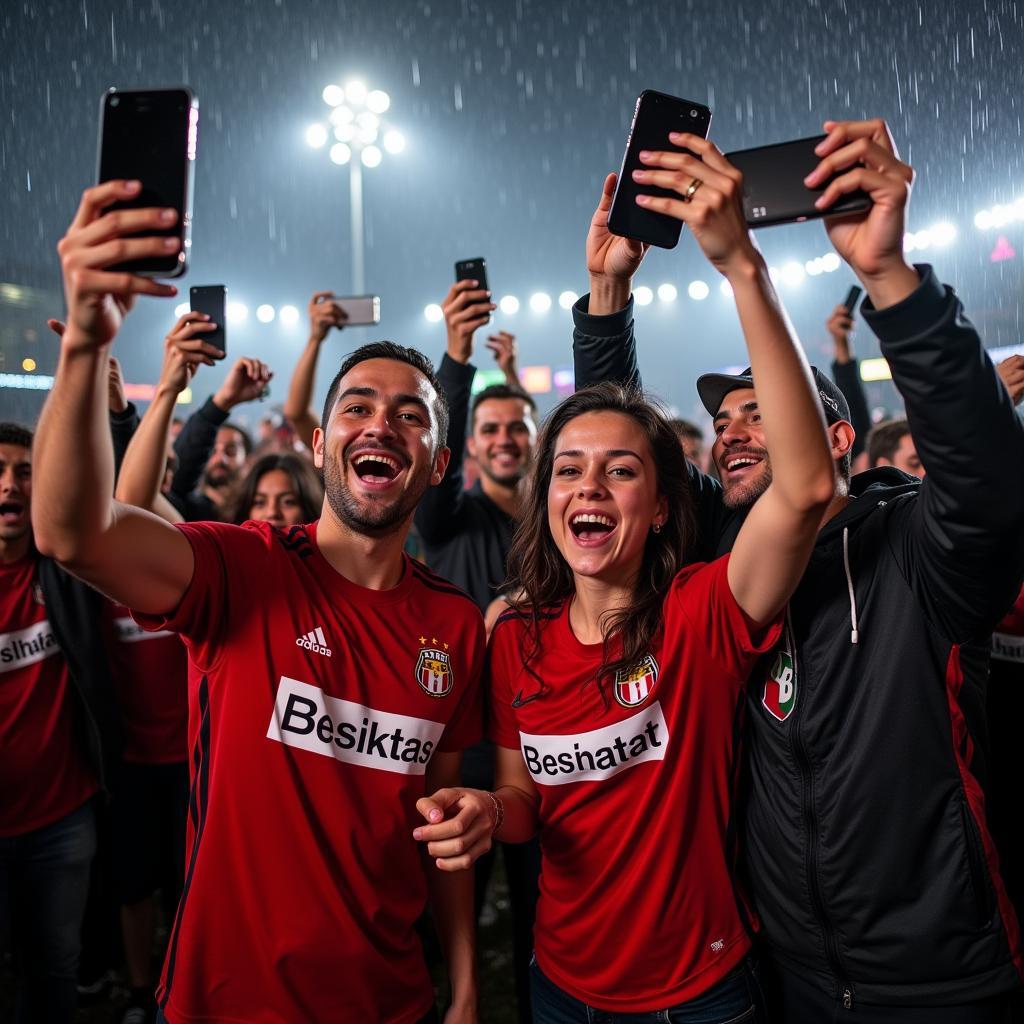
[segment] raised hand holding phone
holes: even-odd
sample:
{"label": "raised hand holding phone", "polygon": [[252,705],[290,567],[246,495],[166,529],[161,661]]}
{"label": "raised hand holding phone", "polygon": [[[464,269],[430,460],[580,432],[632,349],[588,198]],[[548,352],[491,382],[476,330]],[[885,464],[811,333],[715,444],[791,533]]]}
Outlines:
{"label": "raised hand holding phone", "polygon": [[650,247],[648,243],[613,234],[608,225],[608,219],[617,183],[617,174],[611,173],[605,177],[602,194],[591,221],[585,246],[587,267],[590,278],[590,314],[601,315],[616,312],[625,306],[630,294],[632,280]]}
{"label": "raised hand holding phone", "polygon": [[491,312],[497,307],[490,299],[490,293],[479,285],[479,281],[467,279],[455,282],[442,304],[447,331],[447,350],[449,357],[464,364],[471,358],[474,332],[489,321]]}
{"label": "raised hand holding phone", "polygon": [[319,343],[323,341],[332,328],[343,329],[346,319],[344,312],[336,302],[332,291],[321,291],[315,293],[311,299],[308,308],[308,313],[310,321],[310,340]]}

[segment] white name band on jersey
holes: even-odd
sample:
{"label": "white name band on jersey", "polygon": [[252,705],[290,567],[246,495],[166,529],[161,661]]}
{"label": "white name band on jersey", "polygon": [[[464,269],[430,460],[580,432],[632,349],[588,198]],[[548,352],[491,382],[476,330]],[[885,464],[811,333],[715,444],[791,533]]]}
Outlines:
{"label": "white name band on jersey", "polygon": [[130,617],[116,617],[113,622],[117,640],[122,643],[134,643],[173,635],[172,631],[164,630],[149,632],[143,629]]}
{"label": "white name band on jersey", "polygon": [[40,661],[58,652],[57,642],[47,619],[21,630],[0,634],[0,672],[12,671]]}
{"label": "white name band on jersey", "polygon": [[649,761],[659,761],[665,759],[669,738],[668,728],[659,700],[640,712],[616,724],[584,733],[567,735],[535,735],[520,733],[522,750],[527,766],[536,783],[554,785],[603,780],[637,764]]}
{"label": "white name band on jersey", "polygon": [[320,688],[286,677],[281,677],[267,737],[285,744],[352,764],[406,775],[423,775],[432,753],[444,730],[444,724],[377,710],[324,694]]}

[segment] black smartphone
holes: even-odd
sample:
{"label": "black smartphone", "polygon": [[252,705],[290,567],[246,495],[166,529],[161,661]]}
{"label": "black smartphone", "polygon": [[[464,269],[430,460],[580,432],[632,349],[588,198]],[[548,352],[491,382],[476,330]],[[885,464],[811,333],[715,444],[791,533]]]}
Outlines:
{"label": "black smartphone", "polygon": [[217,326],[216,330],[197,335],[203,341],[219,349],[223,355],[226,351],[226,287],[222,285],[209,285],[190,287],[190,306],[192,311],[207,314]]}
{"label": "black smartphone", "polygon": [[673,248],[678,244],[682,223],[677,219],[642,208],[636,204],[637,194],[645,194],[679,199],[678,195],[670,190],[639,184],[632,180],[632,171],[645,168],[638,158],[641,150],[686,152],[683,147],[674,146],[668,138],[670,132],[687,132],[706,138],[710,129],[711,111],[707,106],[652,90],[646,90],[638,97],[608,219],[608,227],[612,233],[665,248]]}
{"label": "black smartphone", "polygon": [[863,291],[861,287],[857,285],[852,285],[849,290],[843,304],[849,316],[853,316],[856,305]]}
{"label": "black smartphone", "polygon": [[198,101],[188,88],[135,91],[110,90],[102,98],[97,180],[101,183],[113,179],[139,180],[143,185],[136,198],[115,203],[110,210],[161,207],[174,208],[178,214],[176,225],[166,229],[154,229],[139,233],[134,237],[155,236],[175,237],[182,243],[176,252],[115,265],[107,269],[159,277],[177,277],[185,273],[190,242],[192,186],[198,127]]}
{"label": "black smartphone", "polygon": [[753,228],[863,212],[871,206],[868,194],[859,190],[842,197],[826,211],[818,210],[814,205],[832,179],[813,189],[804,185],[804,179],[821,161],[814,148],[827,136],[819,136],[729,153],[725,156],[744,175],[743,196],[744,213],[748,224]]}
{"label": "black smartphone", "polygon": [[455,278],[456,282],[463,280],[475,280],[479,282],[479,289],[489,290],[487,278],[486,262],[483,257],[457,261],[455,265]]}
{"label": "black smartphone", "polygon": [[371,295],[345,297],[333,296],[327,301],[332,301],[342,309],[346,317],[344,326],[374,325],[380,323],[380,297]]}

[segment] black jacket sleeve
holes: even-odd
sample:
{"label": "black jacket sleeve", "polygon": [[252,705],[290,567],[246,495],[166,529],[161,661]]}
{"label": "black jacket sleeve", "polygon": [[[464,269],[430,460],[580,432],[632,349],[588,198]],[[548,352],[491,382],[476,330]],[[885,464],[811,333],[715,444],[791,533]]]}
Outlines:
{"label": "black jacket sleeve", "polygon": [[451,451],[451,458],[444,477],[438,486],[427,488],[417,508],[414,521],[421,538],[428,544],[442,543],[459,531],[461,514],[464,506],[463,465],[472,381],[477,369],[470,363],[462,364],[450,358],[447,353],[443,357],[437,372],[439,382],[448,399],[449,411],[449,427],[447,444]]}
{"label": "black jacket sleeve", "polygon": [[1024,566],[1024,429],[1015,414],[1009,397],[952,288],[942,286],[929,266],[919,266],[921,286],[901,303],[878,312],[866,301],[861,311],[879,339],[895,383],[904,398],[911,433],[926,473],[907,528],[889,539],[906,578],[934,625],[951,643],[977,639],[989,632],[1017,595]]}
{"label": "black jacket sleeve", "polygon": [[186,421],[174,444],[174,450],[178,459],[178,467],[171,482],[171,493],[178,495],[188,495],[197,487],[216,440],[217,431],[228,418],[229,413],[216,406],[211,397],[195,412]]}
{"label": "black jacket sleeve", "polygon": [[846,399],[851,413],[851,423],[855,432],[855,440],[852,450],[852,457],[856,458],[865,450],[867,437],[871,427],[870,414],[859,370],[859,363],[855,358],[846,363],[832,362],[832,378]]}
{"label": "black jacket sleeve", "polygon": [[109,417],[114,452],[115,470],[115,481],[119,474],[125,452],[139,424],[140,420],[137,410],[133,403],[129,402],[123,412],[119,413],[110,412]]}
{"label": "black jacket sleeve", "polygon": [[[617,381],[632,386],[643,387],[636,355],[632,295],[625,309],[603,316],[589,314],[589,294],[579,299],[572,309],[574,324],[573,346],[575,385],[577,389],[606,380]],[[697,536],[690,554],[690,562],[713,560],[719,550],[733,516],[723,505],[721,485],[688,462],[689,479],[695,501],[697,524]],[[725,549],[730,548],[735,535],[734,530]]]}

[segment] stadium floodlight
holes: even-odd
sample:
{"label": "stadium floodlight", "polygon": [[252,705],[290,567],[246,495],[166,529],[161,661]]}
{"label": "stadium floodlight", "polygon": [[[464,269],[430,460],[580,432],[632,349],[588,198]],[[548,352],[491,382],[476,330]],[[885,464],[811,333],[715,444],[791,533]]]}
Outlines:
{"label": "stadium floodlight", "polygon": [[385,150],[391,154],[399,154],[405,149],[405,139],[401,132],[392,129],[385,132],[383,138],[383,145]]}
{"label": "stadium floodlight", "polygon": [[696,301],[702,301],[707,298],[710,293],[710,289],[706,282],[699,280],[694,280],[689,285],[687,290],[690,298]]}
{"label": "stadium floodlight", "polygon": [[426,306],[424,310],[424,315],[427,320],[432,323],[440,322],[443,318],[443,311],[440,305],[432,303]]}
{"label": "stadium floodlight", "polygon": [[840,257],[834,252],[829,252],[822,257],[822,268],[824,272],[830,273],[838,270],[841,265]]}
{"label": "stadium floodlight", "polygon": [[367,102],[368,92],[366,85],[361,80],[352,80],[345,84],[344,96],[353,107],[361,107]]}
{"label": "stadium floodlight", "polygon": [[181,302],[175,306],[174,311],[175,317],[180,317],[191,311],[190,302]]}
{"label": "stadium floodlight", "polygon": [[377,167],[382,162],[383,156],[380,149],[373,145],[366,145],[361,151],[360,156],[363,164],[369,168]]}
{"label": "stadium floodlight", "polygon": [[797,286],[801,284],[805,278],[806,272],[803,265],[795,261],[788,261],[781,269],[780,274],[781,280],[788,285],[793,286]]}
{"label": "stadium floodlight", "polygon": [[578,294],[570,290],[565,290],[560,293],[558,300],[560,307],[567,310],[572,308],[579,298]]}
{"label": "stadium floodlight", "polygon": [[343,142],[338,142],[331,146],[329,155],[332,162],[339,165],[343,165],[349,162],[352,155],[352,151],[350,146]]}
{"label": "stadium floodlight", "polygon": [[647,286],[640,286],[634,290],[634,299],[637,305],[644,306],[648,305],[653,301],[654,295],[653,291]]}
{"label": "stadium floodlight", "polygon": [[675,301],[678,295],[678,291],[675,285],[670,283],[663,283],[657,287],[657,295],[660,301],[665,302],[670,302]]}
{"label": "stadium floodlight", "polygon": [[520,305],[518,298],[512,295],[506,295],[501,298],[499,305],[501,312],[507,315],[512,315],[518,312]]}
{"label": "stadium floodlight", "polygon": [[812,276],[819,276],[823,271],[821,257],[817,257],[813,259],[806,261],[804,265],[804,269],[807,275]]}
{"label": "stadium floodlight", "polygon": [[387,111],[390,106],[390,98],[388,94],[382,90],[373,90],[367,95],[366,104],[370,112],[377,114],[381,114]]}
{"label": "stadium floodlight", "polygon": [[951,222],[941,222],[932,226],[930,230],[933,245],[940,247],[945,247],[951,244],[956,239],[957,233],[956,227]]}
{"label": "stadium floodlight", "polygon": [[325,103],[333,107],[339,107],[345,100],[345,94],[343,89],[335,84],[329,84],[324,89],[322,93],[322,97]]}
{"label": "stadium floodlight", "polygon": [[286,326],[293,326],[299,321],[299,310],[294,305],[283,305],[279,312],[279,318],[282,324]]}
{"label": "stadium floodlight", "polygon": [[352,122],[355,118],[354,112],[346,105],[335,107],[328,116],[328,120],[335,125],[347,124]]}
{"label": "stadium floodlight", "polygon": [[271,323],[275,318],[276,312],[274,306],[267,304],[262,304],[256,308],[256,318],[262,323]]}
{"label": "stadium floodlight", "polygon": [[356,138],[357,134],[357,130],[355,126],[351,124],[340,124],[334,127],[333,135],[336,140],[343,143],[352,143]]}
{"label": "stadium floodlight", "polygon": [[545,313],[551,308],[552,302],[550,297],[547,293],[541,292],[537,292],[530,295],[529,303],[531,310],[537,313]]}
{"label": "stadium floodlight", "polygon": [[311,125],[307,128],[305,137],[307,144],[314,148],[322,148],[327,141],[328,137],[328,133],[326,127],[321,124],[317,123]]}
{"label": "stadium floodlight", "polygon": [[240,302],[228,302],[226,309],[227,320],[232,323],[239,323],[244,321],[248,315],[248,307],[244,304]]}

